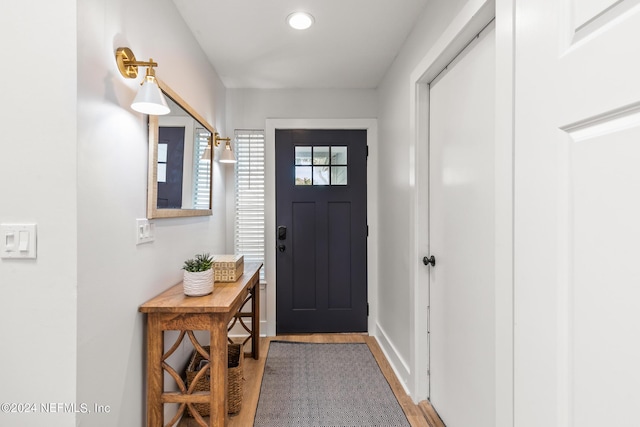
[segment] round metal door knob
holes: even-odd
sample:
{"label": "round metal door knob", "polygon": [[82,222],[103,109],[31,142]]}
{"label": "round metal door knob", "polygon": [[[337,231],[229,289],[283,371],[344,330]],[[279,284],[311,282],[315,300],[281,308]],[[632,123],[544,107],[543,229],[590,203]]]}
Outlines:
{"label": "round metal door knob", "polygon": [[424,265],[428,265],[435,266],[436,262],[435,258],[432,254],[430,257],[425,256],[424,258],[423,256],[423,261]]}

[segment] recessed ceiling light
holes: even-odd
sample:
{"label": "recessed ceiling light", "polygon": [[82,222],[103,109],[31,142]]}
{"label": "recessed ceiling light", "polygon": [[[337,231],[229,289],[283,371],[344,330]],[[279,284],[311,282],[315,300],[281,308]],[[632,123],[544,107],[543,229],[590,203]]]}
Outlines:
{"label": "recessed ceiling light", "polygon": [[302,30],[307,29],[314,23],[314,17],[308,13],[302,12],[296,12],[289,15],[286,20],[289,25],[293,28],[298,30]]}

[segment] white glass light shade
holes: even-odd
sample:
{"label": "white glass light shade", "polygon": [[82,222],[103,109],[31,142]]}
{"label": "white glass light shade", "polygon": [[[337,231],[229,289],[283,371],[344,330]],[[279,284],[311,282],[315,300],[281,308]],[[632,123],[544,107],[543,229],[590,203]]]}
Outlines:
{"label": "white glass light shade", "polygon": [[287,22],[291,27],[295,29],[300,30],[308,29],[314,22],[313,16],[307,13],[303,12],[296,12],[291,14],[287,18]]}
{"label": "white glass light shade", "polygon": [[237,161],[229,145],[227,144],[223,150],[222,149],[219,161],[221,163],[236,163]]}
{"label": "white glass light shade", "polygon": [[151,115],[164,115],[169,113],[170,111],[164,96],[161,91],[154,76],[150,75],[146,75],[143,82],[131,106],[132,109],[141,113]]}
{"label": "white glass light shade", "polygon": [[201,161],[209,162],[211,159],[211,150],[210,146],[207,146],[207,147],[204,151],[201,157]]}

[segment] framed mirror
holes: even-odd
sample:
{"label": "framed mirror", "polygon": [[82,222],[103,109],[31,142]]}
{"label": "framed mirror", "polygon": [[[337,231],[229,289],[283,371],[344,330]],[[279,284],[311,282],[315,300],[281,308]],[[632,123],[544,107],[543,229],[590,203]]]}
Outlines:
{"label": "framed mirror", "polygon": [[171,110],[169,114],[161,116],[149,116],[149,154],[147,216],[149,219],[158,218],[202,216],[212,215],[212,164],[213,158],[212,137],[215,133],[214,128],[175,92],[165,84],[158,80],[159,85],[165,96]]}

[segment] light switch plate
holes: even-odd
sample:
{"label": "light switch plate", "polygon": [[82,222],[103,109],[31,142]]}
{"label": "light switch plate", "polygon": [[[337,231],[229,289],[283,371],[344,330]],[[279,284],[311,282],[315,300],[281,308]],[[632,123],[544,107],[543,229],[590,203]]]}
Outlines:
{"label": "light switch plate", "polygon": [[37,258],[37,229],[36,224],[0,224],[0,258],[7,259],[33,259]]}
{"label": "light switch plate", "polygon": [[153,242],[155,238],[154,234],[155,232],[155,228],[154,223],[145,218],[140,219],[136,219],[136,243],[137,245],[145,243]]}

